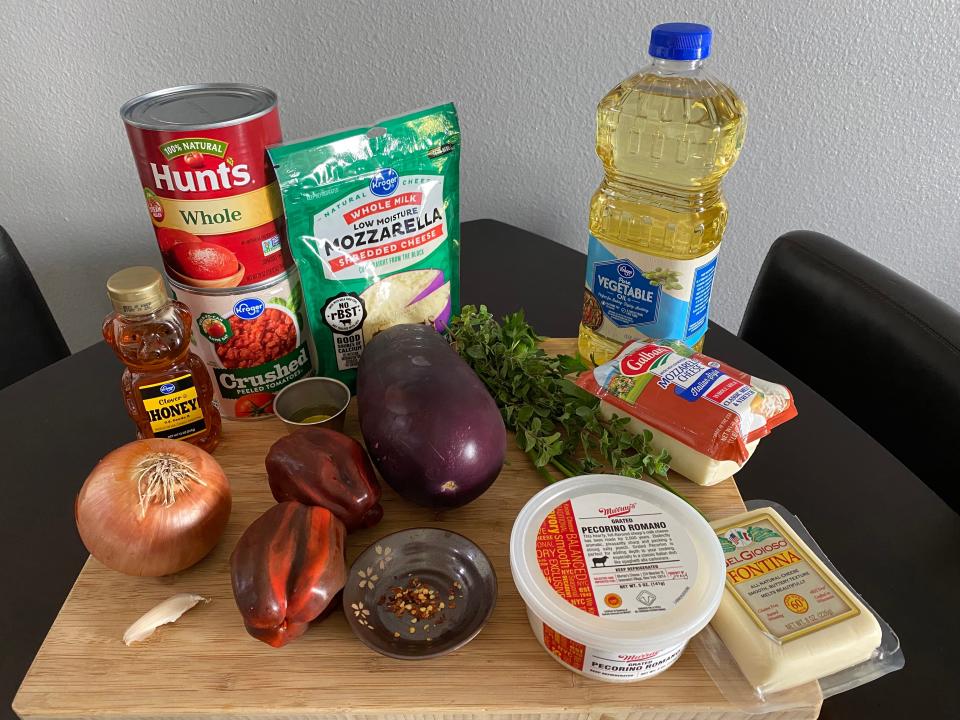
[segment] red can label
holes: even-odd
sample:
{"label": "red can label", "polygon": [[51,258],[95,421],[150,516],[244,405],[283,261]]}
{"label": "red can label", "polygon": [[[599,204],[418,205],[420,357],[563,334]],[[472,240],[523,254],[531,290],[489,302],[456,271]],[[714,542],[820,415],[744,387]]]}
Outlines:
{"label": "red can label", "polygon": [[293,265],[284,238],[282,205],[276,179],[264,148],[283,140],[276,106],[264,115],[226,127],[191,131],[158,131],[126,125],[148,208],[167,273],[178,282],[195,287],[232,287],[254,284],[280,275]]}

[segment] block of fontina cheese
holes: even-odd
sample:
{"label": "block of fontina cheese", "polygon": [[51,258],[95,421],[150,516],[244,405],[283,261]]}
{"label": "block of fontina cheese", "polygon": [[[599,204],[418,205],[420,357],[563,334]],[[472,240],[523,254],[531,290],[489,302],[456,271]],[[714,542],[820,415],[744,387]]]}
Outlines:
{"label": "block of fontina cheese", "polygon": [[725,592],[719,608],[711,623],[750,684],[763,694],[784,690],[830,675],[868,660],[881,643],[881,628],[874,615],[821,560],[773,508],[760,508],[712,523],[723,550],[726,564]]}

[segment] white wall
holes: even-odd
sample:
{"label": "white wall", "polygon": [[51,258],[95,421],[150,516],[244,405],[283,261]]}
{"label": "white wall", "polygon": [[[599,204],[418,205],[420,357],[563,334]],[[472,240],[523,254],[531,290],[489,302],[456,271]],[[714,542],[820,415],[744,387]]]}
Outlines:
{"label": "white wall", "polygon": [[[497,217],[582,250],[585,246],[587,202],[601,175],[593,144],[594,105],[606,91],[644,63],[649,30],[655,23],[673,20],[705,21],[715,28],[714,71],[739,91],[749,106],[750,121],[744,153],[725,184],[731,211],[711,315],[734,331],[768,244],[787,229],[808,228],[829,233],[921,284],[948,302],[959,305],[960,142],[957,131],[960,120],[960,11],[949,2],[914,0],[851,3],[711,2],[569,2],[393,2],[366,0],[331,2],[132,2],[12,4],[0,0],[5,27],[0,47],[0,163],[0,223],[10,231],[35,274],[73,350],[99,340],[99,324],[107,309],[103,284],[108,274],[124,265],[160,262],[118,110],[130,96],[169,86],[200,81],[249,81],[278,91],[285,134],[290,139],[370,121],[449,98],[457,103],[464,129],[463,218]],[[786,318],[784,327],[802,331],[802,318]]]}

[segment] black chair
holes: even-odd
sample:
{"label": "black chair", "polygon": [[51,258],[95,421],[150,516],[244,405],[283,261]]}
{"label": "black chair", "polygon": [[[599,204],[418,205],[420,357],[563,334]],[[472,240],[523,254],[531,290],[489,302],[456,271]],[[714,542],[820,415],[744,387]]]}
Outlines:
{"label": "black chair", "polygon": [[5,387],[69,355],[70,351],[28,267],[7,232],[0,226],[0,305],[7,311],[0,313],[0,335],[4,349],[3,358],[0,362],[0,388]]}
{"label": "black chair", "polygon": [[797,230],[778,238],[769,251],[758,276],[740,330],[741,337],[811,386],[889,450],[956,510],[960,494],[953,451],[960,446],[960,315],[939,299],[874,261],[825,235]]}

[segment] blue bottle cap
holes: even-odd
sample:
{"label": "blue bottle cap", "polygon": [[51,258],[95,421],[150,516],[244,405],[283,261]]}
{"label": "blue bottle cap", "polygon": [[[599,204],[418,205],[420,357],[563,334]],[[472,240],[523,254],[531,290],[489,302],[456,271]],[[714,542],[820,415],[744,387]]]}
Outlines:
{"label": "blue bottle cap", "polygon": [[709,57],[712,34],[711,29],[706,25],[691,23],[667,23],[655,26],[652,31],[649,49],[649,55],[658,58],[672,60],[692,60],[703,59]]}

